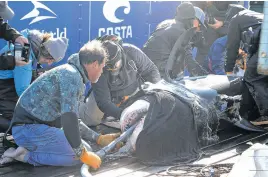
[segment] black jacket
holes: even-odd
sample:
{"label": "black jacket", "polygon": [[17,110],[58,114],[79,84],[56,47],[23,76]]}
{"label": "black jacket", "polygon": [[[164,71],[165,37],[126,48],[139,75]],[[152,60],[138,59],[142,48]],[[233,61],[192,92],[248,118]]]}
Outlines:
{"label": "black jacket", "polygon": [[[146,55],[151,59],[158,68],[162,77],[164,77],[166,64],[173,47],[177,40],[182,34],[184,32],[187,30],[185,26],[182,22],[176,21],[176,23],[171,23],[167,25],[162,28],[156,29],[145,44],[144,45],[143,50]],[[192,48],[188,46],[186,53],[185,61],[187,62],[186,64],[191,74],[191,70],[197,70],[201,72],[202,74],[201,69],[203,71],[195,60],[193,60],[192,52]],[[175,68],[178,67],[182,67],[180,66],[175,66]]]}
{"label": "black jacket", "polygon": [[[0,38],[2,38],[6,40],[6,41],[10,41],[14,42],[17,37],[22,35],[20,34],[19,33],[19,32],[12,28],[5,22],[4,22],[2,18],[0,16]],[[15,62],[14,57],[10,57],[0,56],[0,70],[13,70],[15,66]]]}
{"label": "black jacket", "polygon": [[[123,44],[123,48],[125,55],[125,59],[123,59],[123,65],[120,72],[119,77],[122,82],[115,84],[111,83],[110,75],[109,71],[105,70],[99,79],[97,83],[92,84],[94,96],[98,106],[101,111],[107,116],[112,116],[119,119],[122,111],[122,108],[115,106],[122,101],[123,97],[128,96],[134,93],[139,87],[138,83],[138,79],[139,75],[146,81],[153,83],[160,81],[161,79],[159,72],[157,68],[151,60],[138,48],[133,45],[129,44]],[[134,64],[128,65],[131,60],[135,63],[137,70],[136,72],[132,66]]]}
{"label": "black jacket", "polygon": [[227,37],[228,38],[227,45],[227,54],[225,69],[226,72],[230,72],[234,70],[233,69],[235,62],[237,58],[238,52],[242,38],[242,32],[247,31],[249,27],[255,28],[260,27],[258,26],[262,24],[263,18],[263,14],[249,10],[244,10],[240,12],[234,17],[233,18],[230,23],[228,32]]}

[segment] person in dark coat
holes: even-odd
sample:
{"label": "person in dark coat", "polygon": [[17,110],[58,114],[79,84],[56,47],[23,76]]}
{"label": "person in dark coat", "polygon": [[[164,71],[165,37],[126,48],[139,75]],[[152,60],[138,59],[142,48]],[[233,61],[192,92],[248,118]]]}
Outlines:
{"label": "person in dark coat", "polygon": [[244,76],[244,85],[242,89],[242,101],[241,105],[240,114],[244,117],[251,120],[258,118],[262,119],[268,116],[268,89],[268,76],[258,74],[257,70],[258,56],[258,51],[260,39],[260,35],[261,27],[263,20],[263,14],[249,10],[243,10],[233,17],[230,23],[229,27],[227,45],[227,54],[226,59],[225,70],[227,74],[232,74],[235,63],[238,53],[238,49],[242,42],[244,49],[248,55],[247,67]]}
{"label": "person in dark coat", "polygon": [[228,36],[227,47],[227,52],[226,63],[225,68],[226,72],[232,72],[238,54],[238,50],[240,46],[240,41],[244,40],[244,44],[245,43],[248,43],[243,38],[244,35],[246,37],[243,33],[250,30],[251,29],[254,33],[254,29],[256,29],[261,26],[263,19],[263,14],[254,11],[248,10],[242,10],[244,11],[240,11],[237,15],[233,17],[229,25],[229,28],[227,36]]}
{"label": "person in dark coat", "polygon": [[[196,29],[200,30],[200,28],[204,27],[200,20],[203,12],[200,8],[195,8],[192,4],[187,2],[188,3],[183,3],[177,7],[176,14],[174,20],[165,21],[159,24],[157,28],[153,33],[145,44],[144,43],[143,49],[144,53],[153,61],[158,68],[162,77],[164,77],[166,64],[170,54],[178,38],[187,30],[193,27],[199,27]],[[186,57],[185,61],[187,62],[187,68],[192,76],[197,75],[202,75],[207,74],[203,68],[199,64],[193,60],[192,47],[188,47],[186,53]],[[202,39],[202,37],[199,38]]]}

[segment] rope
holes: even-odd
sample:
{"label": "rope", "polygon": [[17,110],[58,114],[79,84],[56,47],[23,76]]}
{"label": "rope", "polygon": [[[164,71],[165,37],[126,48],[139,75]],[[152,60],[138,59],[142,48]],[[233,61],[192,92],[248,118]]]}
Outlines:
{"label": "rope", "polygon": [[231,170],[233,166],[233,164],[232,163],[220,164],[216,164],[218,163],[236,156],[240,155],[242,153],[238,153],[231,156],[220,160],[213,163],[211,163],[207,165],[195,164],[181,164],[173,166],[170,167],[166,169],[166,172],[168,176],[182,176],[180,177],[186,176],[205,177],[220,177],[220,174],[229,173]]}
{"label": "rope", "polygon": [[211,176],[216,177],[222,175],[220,174],[225,174],[230,172],[232,168],[233,164],[227,163],[228,164],[223,164],[205,165],[185,165],[169,167],[166,171],[167,175],[170,176],[188,176],[205,177]]}

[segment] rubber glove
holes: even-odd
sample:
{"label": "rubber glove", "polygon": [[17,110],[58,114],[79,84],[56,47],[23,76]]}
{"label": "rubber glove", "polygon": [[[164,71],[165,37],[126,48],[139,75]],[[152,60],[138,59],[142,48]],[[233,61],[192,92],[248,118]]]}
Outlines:
{"label": "rubber glove", "polygon": [[80,157],[80,160],[85,164],[86,164],[91,167],[95,169],[98,169],[100,166],[102,162],[102,161],[98,155],[93,152],[89,152],[84,148]]}
{"label": "rubber glove", "polygon": [[112,134],[100,135],[97,140],[97,144],[103,147],[108,145],[109,144],[118,137],[119,137],[121,133],[114,133]]}

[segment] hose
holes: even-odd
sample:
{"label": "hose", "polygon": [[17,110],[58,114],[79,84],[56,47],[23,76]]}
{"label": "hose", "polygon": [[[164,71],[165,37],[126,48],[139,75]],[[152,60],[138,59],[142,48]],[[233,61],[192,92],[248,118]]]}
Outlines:
{"label": "hose", "polygon": [[[138,124],[138,122],[137,122],[128,129],[116,139],[108,145],[103,148],[97,152],[95,153],[102,159],[106,158],[105,157],[109,152],[115,148],[116,144],[123,141],[130,136]],[[92,176],[90,172],[89,173],[90,167],[88,165],[84,164],[83,164],[80,170],[81,176],[84,177],[88,177]]]}
{"label": "hose", "polygon": [[[165,69],[165,80],[168,82],[172,82],[171,74],[174,66],[175,61],[177,62],[175,63],[180,63],[184,59],[185,53],[185,48],[189,43],[192,38],[195,34],[196,32],[196,28],[194,27],[195,28],[191,28],[181,34],[179,38],[176,41],[172,49],[167,62]],[[177,56],[178,53],[180,53],[178,57]]]}

